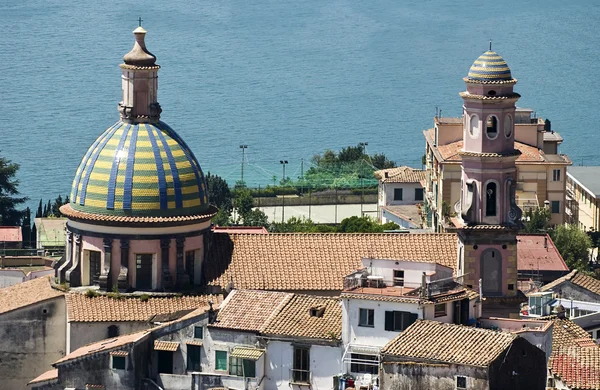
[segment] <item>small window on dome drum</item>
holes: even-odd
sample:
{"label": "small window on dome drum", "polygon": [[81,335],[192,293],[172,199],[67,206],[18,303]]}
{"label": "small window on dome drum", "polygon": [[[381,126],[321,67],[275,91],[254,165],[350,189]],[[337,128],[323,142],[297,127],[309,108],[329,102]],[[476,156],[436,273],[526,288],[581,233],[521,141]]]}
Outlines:
{"label": "small window on dome drum", "polygon": [[496,96],[496,91],[494,90],[489,90],[487,94],[489,95],[487,96]]}

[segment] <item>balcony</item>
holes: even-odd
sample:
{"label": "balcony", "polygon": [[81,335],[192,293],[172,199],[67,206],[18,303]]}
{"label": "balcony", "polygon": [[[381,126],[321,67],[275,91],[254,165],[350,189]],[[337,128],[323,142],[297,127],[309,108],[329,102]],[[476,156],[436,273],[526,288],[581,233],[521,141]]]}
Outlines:
{"label": "balcony", "polygon": [[310,385],[312,377],[311,372],[310,370],[294,369],[290,369],[290,384],[303,385]]}

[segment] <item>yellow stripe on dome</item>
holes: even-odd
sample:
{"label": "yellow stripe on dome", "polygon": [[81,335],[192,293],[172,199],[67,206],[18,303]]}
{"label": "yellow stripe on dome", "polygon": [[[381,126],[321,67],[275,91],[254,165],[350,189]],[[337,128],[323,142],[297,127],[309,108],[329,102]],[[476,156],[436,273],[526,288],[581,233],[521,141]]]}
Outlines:
{"label": "yellow stripe on dome", "polygon": [[136,210],[159,210],[160,208],[160,202],[139,202],[133,201],[132,204],[132,209]]}
{"label": "yellow stripe on dome", "polygon": [[510,71],[510,69],[508,66],[500,67],[484,67],[474,66],[470,68],[470,71]]}
{"label": "yellow stripe on dome", "polygon": [[194,182],[194,185],[183,187],[182,188],[182,194],[192,194],[197,192],[198,191],[198,187]]}
{"label": "yellow stripe on dome", "polygon": [[133,197],[140,196],[150,196],[157,197],[158,200],[159,191],[158,187],[155,187],[155,189],[143,189],[135,188],[135,184],[132,190],[132,195]]}
{"label": "yellow stripe on dome", "polygon": [[[473,63],[475,64],[490,65],[506,65],[508,64],[504,61],[493,61],[481,60],[477,60]],[[474,66],[470,67],[473,68],[473,67]]]}
{"label": "yellow stripe on dome", "polygon": [[108,191],[107,187],[100,186],[96,186],[88,185],[86,191],[87,193],[92,194],[105,195],[109,192]]}
{"label": "yellow stripe on dome", "polygon": [[85,201],[85,205],[88,206],[92,207],[105,208],[106,206],[106,200],[100,200],[87,198]]}
{"label": "yellow stripe on dome", "polygon": [[201,205],[200,198],[195,198],[197,199],[188,200],[184,200],[183,202],[183,206],[187,208],[188,207],[194,207],[199,206]]}
{"label": "yellow stripe on dome", "polygon": [[145,147],[150,148],[152,147],[152,143],[148,140],[149,141],[143,140],[138,139],[136,144],[138,148],[139,147]]}

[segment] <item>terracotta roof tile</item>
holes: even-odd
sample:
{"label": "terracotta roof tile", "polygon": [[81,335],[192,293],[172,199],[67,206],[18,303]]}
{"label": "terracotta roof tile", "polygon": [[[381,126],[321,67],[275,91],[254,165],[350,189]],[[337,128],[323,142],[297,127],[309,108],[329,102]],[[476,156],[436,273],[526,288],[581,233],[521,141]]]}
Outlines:
{"label": "terracotta roof tile", "polygon": [[563,347],[553,352],[548,365],[551,373],[557,376],[571,389],[576,389],[585,390],[592,389],[596,390],[600,389],[600,348],[596,346],[587,348],[569,347]]}
{"label": "terracotta roof tile", "polygon": [[[543,163],[546,161],[544,152],[536,147],[515,141],[514,145],[516,150],[520,152],[520,156],[516,159],[516,163]],[[439,145],[435,147],[441,156],[444,162],[454,162],[458,163],[462,160],[460,155],[463,147],[463,140],[458,141],[443,145]],[[426,131],[426,133],[430,139],[434,139],[434,129],[430,129]],[[568,164],[568,160],[561,159],[561,160]]]}
{"label": "terracotta roof tile", "polygon": [[548,291],[553,289],[564,283],[570,282],[597,295],[600,295],[600,280],[596,279],[592,277],[582,273],[577,270],[573,270],[568,274],[549,283],[541,287],[541,291]]}
{"label": "terracotta roof tile", "polygon": [[434,321],[418,320],[385,346],[380,354],[396,357],[441,362],[479,366],[487,366],[503,352],[508,348],[517,336],[511,333],[490,330],[459,325],[441,323]]}
{"label": "terracotta roof tile", "polygon": [[291,298],[293,294],[280,292],[268,291],[246,290],[234,290],[222,304],[217,316],[217,322],[208,326],[216,328],[223,328],[240,330],[258,332],[266,325],[271,317],[276,314],[281,307]]}
{"label": "terracotta roof tile", "polygon": [[244,234],[214,234],[214,250],[211,258],[204,262],[204,275],[208,284],[224,287],[232,282],[235,289],[253,289],[289,291],[328,290],[341,291],[343,287],[343,277],[361,267],[361,258],[395,259],[400,260],[434,262],[453,268],[455,264],[457,239],[454,233],[426,234],[323,234],[283,233],[266,235]]}
{"label": "terracotta roof tile", "polygon": [[[341,332],[342,312],[340,300],[336,298],[311,296],[309,295],[298,294],[293,296],[277,314],[270,320],[261,333],[273,335],[333,340],[341,338]],[[322,316],[315,316],[311,315],[311,309],[320,315]]]}
{"label": "terracotta roof tile", "polygon": [[568,271],[568,268],[549,235],[522,234],[517,236],[518,268],[519,271],[525,270],[558,271]]}
{"label": "terracotta roof tile", "polygon": [[58,379],[58,369],[52,369],[45,372],[29,382],[28,385],[36,383],[44,382],[49,381],[53,381]]}
{"label": "terracotta roof tile", "polygon": [[58,365],[87,356],[99,353],[110,352],[141,340],[150,335],[151,330],[144,330],[139,332],[124,335],[113,338],[103,340],[83,346],[77,349],[54,363],[54,366]]}
{"label": "terracotta roof tile", "polygon": [[375,177],[379,180],[385,183],[419,183],[425,179],[425,170],[416,169],[406,166],[402,166],[393,168],[378,170],[374,172]]}
{"label": "terracotta roof tile", "polygon": [[65,295],[65,293],[59,290],[52,288],[49,277],[40,277],[35,279],[16,284],[15,285],[0,289],[0,314],[4,313],[47,300]]}
{"label": "terracotta roof tile", "polygon": [[178,350],[181,343],[177,342],[157,340],[156,340],[154,342],[154,350],[163,351],[174,352]]}
{"label": "terracotta roof tile", "polygon": [[83,294],[75,293],[66,294],[68,322],[97,322],[136,321],[148,321],[158,314],[169,314],[177,312],[202,308],[208,308],[208,300],[218,305],[222,300],[222,296],[217,295],[158,297],[151,297],[146,302],[136,297],[120,299],[113,299],[105,296],[89,297]]}
{"label": "terracotta roof tile", "polygon": [[540,318],[543,319],[550,319],[554,322],[553,331],[552,350],[556,351],[561,348],[574,346],[579,347],[582,339],[591,339],[591,336],[582,328],[569,319],[561,319],[554,316]]}

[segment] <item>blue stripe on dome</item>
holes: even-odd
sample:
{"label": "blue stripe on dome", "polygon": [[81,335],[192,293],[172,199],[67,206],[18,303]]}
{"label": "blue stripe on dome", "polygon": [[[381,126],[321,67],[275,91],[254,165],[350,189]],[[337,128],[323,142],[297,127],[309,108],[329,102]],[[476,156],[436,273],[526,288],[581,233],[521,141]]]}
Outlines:
{"label": "blue stripe on dome", "polygon": [[109,178],[107,200],[106,209],[114,209],[116,185],[119,163],[120,165],[121,158],[117,156],[123,148],[125,142],[132,124],[128,124],[123,131],[114,155]]}
{"label": "blue stripe on dome", "polygon": [[204,177],[202,173],[196,158],[187,145],[183,139],[179,137],[179,135],[165,123],[161,121],[160,124],[168,129],[172,138],[181,145],[185,155],[190,162],[193,168],[197,183],[201,199],[204,199],[205,195],[204,193],[203,182]]}
{"label": "blue stripe on dome", "polygon": [[85,155],[80,164],[82,171],[75,177],[75,181],[73,185],[73,193],[71,197],[73,202],[76,202],[76,198],[78,194],[79,186],[84,169],[89,158],[92,153],[101,141],[110,136],[110,132],[122,122],[117,122],[105,131],[103,135],[97,138],[92,145],[88,150]]}
{"label": "blue stripe on dome", "polygon": [[86,170],[82,185],[79,204],[84,207],[85,203],[85,199],[87,190],[87,187],[92,169],[93,169],[100,154],[103,149],[119,127],[116,127],[111,130],[111,134],[100,142],[98,146],[94,151],[91,157],[91,161]]}
{"label": "blue stripe on dome", "polygon": [[135,124],[132,132],[127,158],[127,163],[126,167],[124,184],[123,205],[123,210],[131,210],[132,206],[133,172],[134,172],[135,154],[139,125]]}
{"label": "blue stripe on dome", "polygon": [[158,147],[156,139],[150,125],[145,125],[152,147],[155,159],[156,166],[158,179],[160,208],[163,209],[167,209],[168,207],[167,187],[166,184],[165,173],[159,147]]}
{"label": "blue stripe on dome", "polygon": [[[181,184],[176,164],[170,148],[162,132],[161,128],[153,126],[156,130],[165,151],[173,179],[173,183],[175,195],[175,204],[176,208],[182,208],[183,206],[182,193]],[[159,125],[163,123],[164,122],[160,122]]]}

